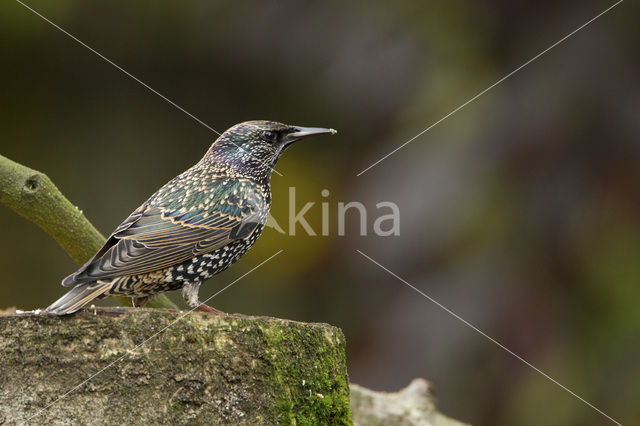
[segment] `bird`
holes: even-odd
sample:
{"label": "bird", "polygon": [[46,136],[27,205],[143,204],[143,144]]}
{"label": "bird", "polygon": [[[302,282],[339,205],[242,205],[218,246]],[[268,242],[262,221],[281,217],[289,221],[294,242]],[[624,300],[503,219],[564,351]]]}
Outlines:
{"label": "bird", "polygon": [[314,135],[338,133],[333,129],[295,126],[273,121],[260,120],[242,122],[229,128],[215,140],[200,161],[164,185],[134,211],[114,230],[105,243],[89,261],[62,281],[62,286],[73,288],[45,309],[51,315],[73,314],[92,300],[113,296],[131,296],[134,307],[142,307],[153,294],[181,289],[183,298],[189,307],[211,313],[222,312],[199,301],[199,289],[203,282],[226,269],[241,258],[256,241],[262,232],[271,206],[270,179],[276,163],[284,151],[297,141]]}

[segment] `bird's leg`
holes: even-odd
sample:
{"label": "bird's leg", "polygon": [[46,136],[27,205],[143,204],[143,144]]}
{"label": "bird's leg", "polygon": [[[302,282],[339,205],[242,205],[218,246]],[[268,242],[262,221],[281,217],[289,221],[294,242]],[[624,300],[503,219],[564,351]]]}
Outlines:
{"label": "bird's leg", "polygon": [[204,312],[215,314],[219,314],[224,312],[219,310],[205,304],[199,301],[198,293],[201,282],[185,282],[185,283],[182,289],[182,295],[187,305],[193,308],[196,308]]}
{"label": "bird's leg", "polygon": [[134,307],[142,307],[146,304],[149,299],[149,296],[144,296],[140,297],[132,297],[132,303]]}
{"label": "bird's leg", "polygon": [[206,304],[201,302],[197,302],[197,308],[202,311],[205,312],[215,314],[223,314],[224,312],[215,308],[212,307]]}

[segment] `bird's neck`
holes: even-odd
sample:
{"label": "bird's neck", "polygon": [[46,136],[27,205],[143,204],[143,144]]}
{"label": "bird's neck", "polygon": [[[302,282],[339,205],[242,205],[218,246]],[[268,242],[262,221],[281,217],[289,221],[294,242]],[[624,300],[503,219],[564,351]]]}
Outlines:
{"label": "bird's neck", "polygon": [[271,174],[273,170],[269,164],[262,163],[256,159],[249,157],[240,158],[237,156],[221,154],[212,149],[206,154],[198,164],[197,167],[207,169],[213,173],[223,173],[233,177],[247,178],[264,185],[269,185]]}

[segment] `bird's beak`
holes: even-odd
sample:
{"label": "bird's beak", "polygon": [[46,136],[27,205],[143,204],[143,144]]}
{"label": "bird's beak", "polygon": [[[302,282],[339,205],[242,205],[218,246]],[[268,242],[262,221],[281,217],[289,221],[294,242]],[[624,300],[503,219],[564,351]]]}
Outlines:
{"label": "bird's beak", "polygon": [[338,132],[334,129],[321,128],[309,127],[304,127],[294,126],[293,131],[287,134],[284,139],[286,144],[289,144],[295,141],[305,137],[322,134],[329,134],[333,135]]}

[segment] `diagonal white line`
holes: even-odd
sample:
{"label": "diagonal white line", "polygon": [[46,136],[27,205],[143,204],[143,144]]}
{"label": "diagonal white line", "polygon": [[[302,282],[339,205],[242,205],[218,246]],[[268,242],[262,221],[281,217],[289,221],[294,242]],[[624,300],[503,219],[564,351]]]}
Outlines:
{"label": "diagonal white line", "polygon": [[109,59],[99,52],[76,37],[53,22],[26,4],[19,0],[14,0],[47,22],[81,45],[83,46],[101,58],[105,61],[125,74],[149,90],[163,99],[167,102],[210,130],[218,135],[222,134],[204,122],[165,96],[135,76]]}
{"label": "diagonal white line", "polygon": [[[192,308],[180,316],[169,324],[152,335],[131,349],[127,350],[125,354],[118,358],[63,394],[58,398],[34,414],[24,419],[20,424],[25,424],[30,420],[40,415],[49,408],[63,399],[103,372],[124,359],[127,355],[131,354],[136,350],[181,320],[198,308]],[[230,287],[268,262],[284,251],[282,249],[277,252],[220,290],[201,303],[206,303]]]}
{"label": "diagonal white line", "polygon": [[[221,133],[207,124],[185,109],[147,84],[105,56],[70,33],[59,26],[49,19],[20,0],[14,0],[18,3],[35,14],[72,39],[98,56],[108,63],[128,76],[150,91],[157,95],[167,102],[219,136],[221,135]],[[280,176],[284,176],[280,172],[274,169],[274,172]],[[245,151],[240,146],[236,145],[240,150]]]}
{"label": "diagonal white line", "polygon": [[386,159],[431,129],[483,95],[519,71],[545,54],[605,14],[624,1],[620,0],[615,3],[591,19],[533,57],[503,77],[462,104],[428,127],[393,150],[358,173],[356,176],[360,176]]}
{"label": "diagonal white line", "polygon": [[448,313],[481,335],[537,372],[596,411],[617,425],[621,426],[623,425],[595,406],[532,364],[472,324],[454,312],[408,282],[369,256],[359,250],[355,250],[361,255],[415,291]]}

